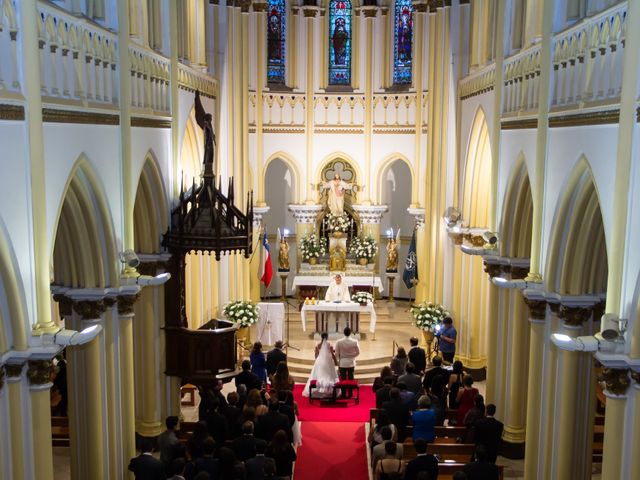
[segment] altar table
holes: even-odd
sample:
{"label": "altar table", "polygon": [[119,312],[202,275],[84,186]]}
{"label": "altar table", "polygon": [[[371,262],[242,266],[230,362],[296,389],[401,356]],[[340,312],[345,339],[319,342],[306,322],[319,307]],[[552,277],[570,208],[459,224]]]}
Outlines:
{"label": "altar table", "polygon": [[321,332],[329,332],[328,318],[328,314],[332,313],[336,313],[336,322],[335,331],[338,331],[337,318],[339,313],[348,314],[348,323],[353,333],[359,333],[359,315],[362,313],[370,313],[370,332],[375,332],[376,320],[376,315],[374,307],[370,302],[366,307],[354,302],[342,302],[340,303],[321,301],[314,305],[310,304],[304,304],[300,313],[302,328],[306,333],[306,312],[314,312],[316,316],[316,331]]}

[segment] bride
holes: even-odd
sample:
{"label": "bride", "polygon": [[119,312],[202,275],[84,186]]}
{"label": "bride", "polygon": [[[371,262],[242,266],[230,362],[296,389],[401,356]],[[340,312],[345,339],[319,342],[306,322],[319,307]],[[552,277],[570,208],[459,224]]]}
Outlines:
{"label": "bride", "polygon": [[314,388],[314,398],[319,397],[330,397],[333,393],[333,385],[340,380],[336,372],[336,364],[334,350],[328,340],[328,334],[325,332],[321,334],[321,342],[315,347],[316,359],[309,378],[302,393],[302,396],[309,397],[309,388],[311,381],[316,380],[316,385]]}

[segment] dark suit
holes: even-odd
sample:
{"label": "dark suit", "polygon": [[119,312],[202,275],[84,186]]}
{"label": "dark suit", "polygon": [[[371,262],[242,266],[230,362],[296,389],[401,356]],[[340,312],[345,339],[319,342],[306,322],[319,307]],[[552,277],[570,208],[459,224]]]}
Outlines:
{"label": "dark suit", "polygon": [[250,371],[243,371],[235,377],[235,384],[237,388],[241,384],[245,384],[248,392],[254,389],[260,390],[262,386],[262,382],[260,381],[259,377]]}
{"label": "dark suit", "polygon": [[391,400],[387,401],[382,404],[382,409],[386,410],[389,416],[390,421],[398,428],[398,442],[403,442],[406,435],[406,427],[410,422],[410,415],[408,406],[403,403],[401,399]]}
{"label": "dark suit", "polygon": [[256,444],[260,443],[266,446],[266,442],[264,440],[257,438],[252,435],[245,434],[237,438],[232,442],[231,447],[235,454],[237,459],[241,461],[245,461],[256,456]]}
{"label": "dark suit", "polygon": [[415,480],[420,472],[427,472],[430,480],[437,480],[438,474],[438,461],[433,454],[425,454],[417,456],[408,463],[405,472],[404,480]]}
{"label": "dark suit", "polygon": [[136,480],[165,480],[166,477],[163,463],[149,454],[144,454],[144,453],[131,459],[128,468],[130,471],[134,472]]}
{"label": "dark suit", "polygon": [[438,376],[441,376],[443,380],[443,385],[446,386],[450,375],[450,372],[442,367],[435,367],[428,370],[425,374],[423,382],[423,386],[427,392],[428,392],[434,379]]}
{"label": "dark suit", "polygon": [[466,464],[463,469],[464,472],[467,476],[467,480],[499,480],[499,471],[498,467],[494,464],[489,462],[472,462]]}
{"label": "dark suit", "polygon": [[476,420],[473,425],[474,429],[474,437],[476,445],[484,445],[487,450],[489,462],[495,463],[498,452],[504,426],[503,423],[492,417],[486,417]]}
{"label": "dark suit", "polygon": [[375,392],[376,400],[376,408],[380,409],[381,408],[383,403],[389,401],[390,399],[389,394],[391,387],[392,386],[386,385],[380,388]]}
{"label": "dark suit", "polygon": [[425,371],[426,367],[426,354],[425,350],[418,346],[414,346],[416,347],[411,347],[408,353],[409,361],[414,364],[416,373],[421,373]]}
{"label": "dark suit", "polygon": [[247,480],[264,480],[264,468],[266,464],[271,463],[273,466],[273,470],[275,473],[275,461],[273,458],[267,457],[264,455],[258,455],[250,459],[245,462],[246,475]]}
{"label": "dark suit", "polygon": [[219,412],[226,418],[227,422],[227,439],[233,439],[241,435],[241,431],[239,423],[239,419],[242,413],[241,409],[235,406],[228,405],[223,409]]}
{"label": "dark suit", "polygon": [[256,422],[255,435],[260,438],[268,442],[272,440],[275,434],[279,430],[284,430],[287,434],[290,442],[292,439],[292,429],[289,423],[289,420],[287,416],[276,411],[270,411],[260,416],[259,416]]}
{"label": "dark suit", "polygon": [[268,375],[273,375],[275,372],[278,364],[282,361],[287,362],[287,355],[280,349],[275,348],[268,352],[266,357],[267,367],[267,371]]}
{"label": "dark suit", "polygon": [[228,426],[226,418],[221,414],[216,411],[209,413],[205,419],[209,433],[213,438],[218,446],[222,446],[227,438]]}

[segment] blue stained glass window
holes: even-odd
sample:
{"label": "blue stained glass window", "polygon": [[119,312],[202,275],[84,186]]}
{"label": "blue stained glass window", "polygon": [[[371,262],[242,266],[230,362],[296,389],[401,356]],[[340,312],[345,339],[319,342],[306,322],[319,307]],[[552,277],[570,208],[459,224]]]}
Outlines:
{"label": "blue stained glass window", "polygon": [[267,50],[268,54],[267,77],[268,83],[285,84],[286,34],[285,26],[286,14],[285,0],[269,0],[267,14],[267,40],[268,46]]}
{"label": "blue stained glass window", "polygon": [[350,0],[331,0],[330,6],[329,27],[329,85],[351,85],[351,20],[352,6]]}
{"label": "blue stained glass window", "polygon": [[395,7],[395,23],[394,46],[394,66],[393,83],[397,85],[404,85],[411,84],[412,78],[412,53],[413,27],[412,23],[413,19],[413,9],[412,0],[396,0]]}

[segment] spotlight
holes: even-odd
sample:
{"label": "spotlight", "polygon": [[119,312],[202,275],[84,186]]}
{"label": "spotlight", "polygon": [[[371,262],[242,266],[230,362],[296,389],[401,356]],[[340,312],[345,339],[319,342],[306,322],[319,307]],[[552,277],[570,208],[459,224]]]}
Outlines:
{"label": "spotlight", "polygon": [[495,247],[498,241],[498,234],[494,232],[489,231],[485,231],[483,234],[483,238],[486,243],[487,244],[491,247]]}
{"label": "spotlight", "polygon": [[137,277],[136,281],[138,285],[145,286],[158,286],[163,284],[167,282],[171,277],[170,273],[166,272],[155,276],[141,275]]}
{"label": "spotlight", "polygon": [[461,212],[457,208],[453,207],[448,207],[445,211],[443,217],[447,225],[447,227],[451,228],[457,225],[461,218]]}
{"label": "spotlight", "polygon": [[102,326],[97,324],[86,328],[81,331],[63,329],[54,334],[54,339],[53,343],[60,346],[68,346],[81,345],[89,342],[95,338],[103,330]]}
{"label": "spotlight", "polygon": [[140,260],[134,250],[130,249],[120,253],[120,261],[125,264],[129,267],[134,269],[140,264]]}

